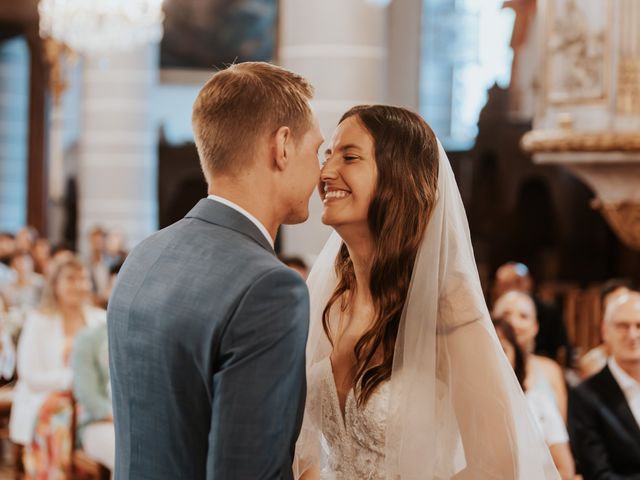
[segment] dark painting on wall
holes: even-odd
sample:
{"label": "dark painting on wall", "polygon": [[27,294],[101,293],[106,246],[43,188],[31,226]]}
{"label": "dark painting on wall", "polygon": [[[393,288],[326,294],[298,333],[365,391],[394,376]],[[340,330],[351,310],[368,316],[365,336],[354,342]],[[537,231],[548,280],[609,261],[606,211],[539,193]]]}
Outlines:
{"label": "dark painting on wall", "polygon": [[163,9],[165,13],[164,28],[165,32],[161,45],[161,68],[186,68],[205,69],[220,68],[230,64],[245,61],[270,61],[274,59],[276,50],[278,7],[278,0],[165,0]]}

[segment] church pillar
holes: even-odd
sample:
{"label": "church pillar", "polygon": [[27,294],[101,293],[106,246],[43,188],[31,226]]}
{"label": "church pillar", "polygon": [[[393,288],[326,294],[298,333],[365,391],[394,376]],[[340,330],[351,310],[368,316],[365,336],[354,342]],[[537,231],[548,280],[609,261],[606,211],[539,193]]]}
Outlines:
{"label": "church pillar", "polygon": [[27,44],[23,38],[16,38],[0,43],[0,104],[0,231],[14,231],[26,224],[27,182],[29,109],[29,52]]}
{"label": "church pillar", "polygon": [[[280,46],[278,54],[281,65],[303,75],[313,83],[316,92],[313,106],[319,118],[322,131],[328,143],[340,116],[352,106],[359,104],[382,103],[386,100],[387,44],[387,9],[363,0],[280,0]],[[317,193],[313,193],[310,205],[310,218],[305,224],[283,227],[283,252],[287,255],[300,255],[310,261],[319,253],[330,232],[320,221],[322,206]]]}
{"label": "church pillar", "polygon": [[79,141],[78,204],[78,229],[80,244],[85,249],[87,233],[97,225],[123,232],[129,248],[157,229],[157,133],[153,127],[151,115],[152,101],[158,78],[158,45],[148,45],[124,51],[116,51],[98,55],[87,55],[84,61],[82,85],[81,120],[81,133]]}

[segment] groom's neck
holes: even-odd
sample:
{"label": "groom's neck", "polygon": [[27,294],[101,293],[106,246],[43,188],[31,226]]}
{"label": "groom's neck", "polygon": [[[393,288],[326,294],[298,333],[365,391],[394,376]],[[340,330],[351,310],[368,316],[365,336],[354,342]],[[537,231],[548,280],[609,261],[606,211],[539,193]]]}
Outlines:
{"label": "groom's neck", "polygon": [[221,197],[237,205],[251,214],[265,227],[274,240],[280,225],[280,219],[275,215],[276,211],[273,207],[273,203],[267,200],[271,197],[268,192],[264,192],[257,186],[255,182],[245,182],[233,179],[219,179],[209,185],[208,194]]}

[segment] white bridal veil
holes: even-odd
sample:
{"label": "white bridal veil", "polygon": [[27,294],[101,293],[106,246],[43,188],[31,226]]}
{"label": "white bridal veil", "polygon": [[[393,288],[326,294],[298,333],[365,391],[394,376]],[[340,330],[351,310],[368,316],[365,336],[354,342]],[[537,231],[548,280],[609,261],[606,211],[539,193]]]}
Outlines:
{"label": "white bridal veil", "polygon": [[[439,171],[437,199],[415,262],[413,274],[397,336],[390,387],[390,404],[386,428],[385,471],[379,476],[392,480],[442,480],[451,479],[542,480],[559,478],[548,450],[529,410],[520,386],[496,336],[482,292],[472,249],[466,215],[446,153],[439,143]],[[342,242],[335,232],[326,244],[312,270],[308,281],[311,297],[311,322],[307,350],[307,372],[331,353],[331,346],[322,328],[322,313],[336,285],[335,260]],[[311,464],[324,465],[328,452],[322,438],[321,412],[311,412],[320,407],[313,400],[316,393],[310,385],[302,431],[297,445],[295,471],[298,476]]]}

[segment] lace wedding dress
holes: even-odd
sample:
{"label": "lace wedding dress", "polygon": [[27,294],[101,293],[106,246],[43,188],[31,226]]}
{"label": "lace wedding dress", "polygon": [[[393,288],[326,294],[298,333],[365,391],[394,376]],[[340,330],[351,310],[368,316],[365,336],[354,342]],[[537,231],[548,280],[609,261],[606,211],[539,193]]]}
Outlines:
{"label": "lace wedding dress", "polygon": [[317,424],[322,426],[324,441],[323,449],[328,458],[321,473],[321,480],[383,480],[386,423],[389,406],[389,385],[387,381],[377,388],[363,408],[357,408],[354,391],[350,390],[346,399],[344,415],[341,410],[330,360],[328,356],[316,365],[309,380],[309,395],[314,396],[313,415],[322,415],[322,418],[316,417]]}

